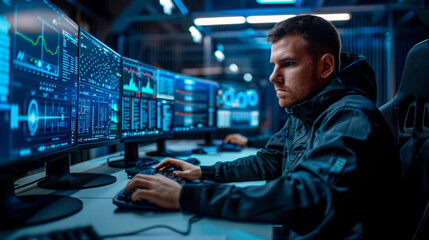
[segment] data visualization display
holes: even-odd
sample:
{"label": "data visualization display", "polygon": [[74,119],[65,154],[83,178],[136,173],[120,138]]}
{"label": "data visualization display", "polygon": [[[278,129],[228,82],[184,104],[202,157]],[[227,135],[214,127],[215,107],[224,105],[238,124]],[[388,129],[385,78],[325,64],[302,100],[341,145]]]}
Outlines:
{"label": "data visualization display", "polygon": [[208,128],[215,128],[215,115],[216,97],[217,85],[214,83],[210,83],[186,76],[182,75],[177,78],[176,77],[174,91],[174,113],[173,132],[184,132],[202,130],[208,130]]}
{"label": "data visualization display", "polygon": [[174,83],[178,75],[174,73],[167,71],[163,70],[159,70],[158,76],[157,91],[157,128],[160,129],[163,134],[168,133],[173,133],[174,100],[175,97],[174,92],[174,87],[175,87]]}
{"label": "data visualization display", "polygon": [[142,63],[132,59],[124,58],[122,60],[122,103],[122,135],[123,139],[135,137],[154,136],[161,134],[161,127],[157,125],[158,111],[156,95],[158,76],[158,70],[154,67]]}
{"label": "data visualization display", "polygon": [[79,90],[77,139],[79,143],[90,143],[98,141],[114,140],[119,138],[119,120],[119,86],[121,74],[121,56],[115,52],[84,30],[80,29],[79,56]]}
{"label": "data visualization display", "polygon": [[[14,159],[54,151],[75,145],[75,136],[74,127],[76,123],[78,36],[78,26],[47,1],[32,0],[34,1],[1,1],[0,7],[0,117],[2,154],[8,155],[8,159]],[[2,144],[5,138],[8,143]],[[9,121],[5,125],[5,119]]]}
{"label": "data visualization display", "polygon": [[259,126],[259,109],[258,105],[259,101],[259,97],[256,88],[248,85],[235,83],[221,83],[219,89],[217,99],[217,128],[231,128],[235,129],[256,128]]}

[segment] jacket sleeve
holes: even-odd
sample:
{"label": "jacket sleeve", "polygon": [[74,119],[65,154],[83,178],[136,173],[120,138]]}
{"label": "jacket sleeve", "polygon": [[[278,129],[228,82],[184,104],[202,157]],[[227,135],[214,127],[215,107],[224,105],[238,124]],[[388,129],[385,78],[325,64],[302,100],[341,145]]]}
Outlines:
{"label": "jacket sleeve", "polygon": [[264,147],[271,137],[267,135],[258,135],[260,136],[252,137],[248,138],[247,146],[250,147],[258,148],[262,148]]}
{"label": "jacket sleeve", "polygon": [[[359,188],[351,183],[359,183],[357,171],[357,152],[369,138],[372,126],[366,115],[360,110],[342,108],[331,115],[326,116],[312,136],[311,145],[303,155],[293,172],[273,180],[262,186],[254,186],[242,188],[229,185],[216,184],[184,185],[181,192],[180,203],[182,210],[214,216],[238,220],[247,220],[286,224],[291,229],[296,232],[306,232],[315,227],[332,214],[333,205],[337,204],[339,198],[348,201],[355,198]],[[354,208],[348,204],[348,208]],[[342,206],[347,203],[341,202]]]}
{"label": "jacket sleeve", "polygon": [[212,166],[201,166],[202,174],[202,179],[207,179],[219,182],[231,182],[248,181],[272,179],[280,176],[281,175],[283,152],[285,140],[285,133],[287,126],[287,122],[284,127],[279,132],[272,136],[267,145],[254,155],[237,159],[229,162],[218,162]]}

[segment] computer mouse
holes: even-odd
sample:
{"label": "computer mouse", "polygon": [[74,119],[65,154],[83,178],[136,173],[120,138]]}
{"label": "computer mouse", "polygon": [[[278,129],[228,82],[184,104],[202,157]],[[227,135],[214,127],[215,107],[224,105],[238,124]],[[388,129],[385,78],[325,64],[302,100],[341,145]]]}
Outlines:
{"label": "computer mouse", "polygon": [[190,163],[194,165],[200,165],[201,161],[196,158],[189,158],[183,161]]}
{"label": "computer mouse", "polygon": [[197,149],[193,149],[192,152],[192,153],[197,154],[207,154],[207,151],[203,148],[195,148]]}

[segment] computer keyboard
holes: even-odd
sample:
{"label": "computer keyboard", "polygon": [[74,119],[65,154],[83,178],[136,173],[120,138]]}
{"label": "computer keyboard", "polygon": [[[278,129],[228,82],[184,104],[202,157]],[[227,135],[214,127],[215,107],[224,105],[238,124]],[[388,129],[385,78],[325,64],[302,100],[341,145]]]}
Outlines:
{"label": "computer keyboard", "polygon": [[236,144],[228,143],[223,143],[217,148],[218,152],[237,152],[241,151],[241,146]]}
{"label": "computer keyboard", "polygon": [[86,226],[82,227],[72,228],[57,230],[50,232],[35,235],[31,235],[18,238],[18,240],[58,240],[62,239],[66,240],[101,240],[101,238],[95,231],[92,226]]}
{"label": "computer keyboard", "polygon": [[[122,189],[113,199],[113,203],[122,209],[136,210],[153,211],[170,211],[172,210],[165,209],[158,206],[152,202],[146,199],[138,199],[135,203],[131,199],[131,195],[138,189],[133,189],[130,193],[126,193]],[[188,181],[181,178],[176,177],[171,173],[175,170],[172,168],[168,169],[165,171],[155,169],[155,168],[150,167],[146,168],[139,172],[139,174],[149,175],[153,175],[160,174],[182,185]],[[127,171],[128,175],[131,174]]]}

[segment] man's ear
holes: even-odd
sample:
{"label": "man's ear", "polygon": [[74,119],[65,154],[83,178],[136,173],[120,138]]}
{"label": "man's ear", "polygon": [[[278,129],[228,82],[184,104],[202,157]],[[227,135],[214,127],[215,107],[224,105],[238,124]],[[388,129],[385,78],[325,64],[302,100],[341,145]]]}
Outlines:
{"label": "man's ear", "polygon": [[320,60],[322,64],[321,75],[319,76],[323,79],[327,79],[330,78],[334,71],[335,65],[335,60],[332,54],[328,53],[325,53],[320,59]]}

